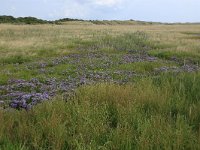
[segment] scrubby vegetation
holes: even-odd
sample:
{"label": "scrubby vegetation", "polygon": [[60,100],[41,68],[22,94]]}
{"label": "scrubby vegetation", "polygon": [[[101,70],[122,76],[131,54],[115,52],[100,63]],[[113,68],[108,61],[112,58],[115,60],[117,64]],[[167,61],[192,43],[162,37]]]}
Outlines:
{"label": "scrubby vegetation", "polygon": [[200,26],[196,25],[119,25],[109,25],[79,24],[51,25],[0,25],[0,149],[101,149],[196,149],[200,149],[200,111],[199,102],[200,98],[199,49],[198,33]]}
{"label": "scrubby vegetation", "polygon": [[0,23],[5,23],[20,24],[42,24],[51,23],[47,21],[46,20],[38,19],[34,17],[22,17],[16,18],[12,16],[0,16]]}
{"label": "scrubby vegetation", "polygon": [[84,20],[77,19],[65,18],[53,21],[49,21],[41,19],[40,19],[33,17],[20,17],[16,18],[12,16],[0,16],[0,24],[6,23],[9,24],[61,24],[62,22],[73,21],[82,21]]}

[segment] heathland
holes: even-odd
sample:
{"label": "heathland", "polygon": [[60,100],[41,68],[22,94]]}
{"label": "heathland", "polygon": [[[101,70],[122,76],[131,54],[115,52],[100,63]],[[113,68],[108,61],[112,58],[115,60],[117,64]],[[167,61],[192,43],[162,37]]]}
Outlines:
{"label": "heathland", "polygon": [[0,24],[0,149],[22,149],[26,150],[39,149],[95,149],[131,149],[200,149],[200,75],[199,70],[200,56],[200,24],[170,24],[148,23],[132,21],[95,21],[65,21],[59,24],[25,25]]}

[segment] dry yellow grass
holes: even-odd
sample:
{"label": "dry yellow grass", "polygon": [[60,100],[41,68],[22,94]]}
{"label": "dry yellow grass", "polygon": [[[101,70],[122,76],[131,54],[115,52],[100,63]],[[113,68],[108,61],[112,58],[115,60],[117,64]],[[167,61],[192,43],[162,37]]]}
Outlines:
{"label": "dry yellow grass", "polygon": [[0,25],[0,53],[2,58],[2,54],[7,56],[19,54],[20,55],[34,55],[34,51],[45,49],[50,49],[54,50],[65,49],[67,52],[67,45],[70,45],[73,40],[77,38],[81,39],[85,39],[92,38],[98,36],[102,36],[106,34],[120,34],[128,32],[142,31],[147,33],[152,41],[156,41],[163,44],[174,45],[173,51],[184,51],[194,53],[199,53],[199,49],[200,45],[199,38],[190,38],[194,35],[188,35],[183,33],[200,33],[200,25],[99,25],[75,23],[69,23],[65,25],[5,25]]}

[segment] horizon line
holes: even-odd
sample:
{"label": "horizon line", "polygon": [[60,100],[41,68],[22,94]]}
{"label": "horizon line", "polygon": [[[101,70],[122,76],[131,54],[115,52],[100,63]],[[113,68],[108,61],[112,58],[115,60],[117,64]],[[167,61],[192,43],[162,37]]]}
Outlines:
{"label": "horizon line", "polygon": [[76,18],[76,17],[74,18],[66,17],[55,19],[46,19],[34,16],[21,16],[5,15],[0,15],[0,17],[4,16],[8,17],[12,17],[16,19],[19,18],[36,18],[36,19],[50,22],[53,21],[53,22],[58,21],[64,19],[73,19],[70,21],[133,21],[140,22],[153,23],[168,24],[200,24],[200,22],[163,22],[161,21],[157,22],[159,21],[142,20],[126,19],[86,19]]}

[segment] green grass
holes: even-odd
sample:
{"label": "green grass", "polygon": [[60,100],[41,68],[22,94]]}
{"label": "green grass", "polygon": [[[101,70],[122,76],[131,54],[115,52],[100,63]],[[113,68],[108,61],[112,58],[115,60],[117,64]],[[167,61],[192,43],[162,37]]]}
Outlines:
{"label": "green grass", "polygon": [[[200,85],[200,73],[161,73],[154,74],[154,69],[165,66],[179,66],[188,62],[199,63],[200,59],[198,45],[195,40],[191,40],[193,45],[189,47],[194,51],[177,51],[178,47],[181,43],[177,37],[175,42],[162,41],[158,33],[157,28],[150,25],[148,34],[142,30],[136,32],[135,26],[122,30],[122,27],[99,26],[94,28],[88,25],[77,25],[55,26],[46,25],[42,26],[1,26],[0,31],[0,86],[9,84],[7,80],[14,79],[19,79],[30,80],[34,77],[43,83],[50,78],[54,78],[58,81],[68,80],[69,77],[76,80],[77,77],[88,76],[92,75],[96,84],[80,86],[74,93],[69,93],[70,97],[66,98],[66,94],[59,91],[57,96],[44,103],[39,104],[29,111],[9,109],[5,111],[0,109],[0,150],[11,150],[15,149],[34,150],[52,149],[61,150],[67,149],[94,150],[98,149],[102,150],[110,149],[114,150],[151,149],[200,149]],[[145,56],[148,54],[159,58],[155,61],[151,62],[146,61],[129,63],[124,60],[124,56]],[[119,81],[123,85],[100,81],[93,76],[101,74],[111,77],[110,81]],[[166,28],[162,34],[168,36],[168,41],[180,31],[170,36],[171,32],[167,31],[167,25]],[[105,24],[119,24],[124,23],[119,21],[109,22],[104,21]],[[31,88],[18,88],[24,92],[31,92]],[[155,31],[155,39],[151,40],[150,32]],[[169,61],[169,59],[177,57],[177,61]],[[6,90],[0,90],[0,94],[6,94]],[[55,60],[62,60],[58,64],[54,64]],[[70,57],[62,61],[63,56]],[[102,24],[102,22],[94,22],[92,23]],[[195,36],[189,33],[187,35]]]}
{"label": "green grass", "polygon": [[126,33],[122,35],[116,36],[112,36],[108,34],[102,37],[98,37],[95,39],[87,41],[81,40],[83,41],[77,41],[77,44],[80,45],[80,49],[98,50],[99,51],[105,52],[109,52],[110,50],[116,52],[131,52],[135,53],[136,52],[141,53],[145,50],[147,50],[151,49],[151,44],[148,39],[147,34],[146,34],[143,32],[136,32],[132,33]]}
{"label": "green grass", "polygon": [[0,61],[0,63],[4,65],[7,64],[22,64],[28,62],[32,61],[31,60],[31,58],[29,57],[22,56],[18,55],[14,55],[16,56],[12,56],[7,58],[2,58]]}
{"label": "green grass", "polygon": [[80,88],[65,102],[60,95],[51,101],[39,105],[29,112],[22,111],[0,112],[0,122],[1,126],[0,135],[0,144],[2,149],[91,149],[178,149],[200,149],[199,133],[200,109],[200,104],[199,102],[200,96],[197,91],[200,91],[200,74],[183,74],[175,77],[168,75],[164,75],[156,79],[142,79],[133,84],[121,86],[114,84],[98,84],[90,86],[85,86]]}
{"label": "green grass", "polygon": [[163,61],[162,63],[162,61],[154,62],[149,62],[146,61],[142,62],[138,62],[126,64],[119,65],[117,68],[121,70],[135,71],[137,73],[151,73],[153,72],[155,68],[159,68],[165,66],[171,67],[173,66],[177,66],[177,64],[173,63],[169,62],[171,63],[167,63]]}
{"label": "green grass", "polygon": [[[0,84],[6,84],[9,79],[22,79],[29,80],[32,78],[37,78],[43,76],[47,78],[55,77],[61,79],[63,79],[70,75],[71,76],[76,77],[76,66],[80,65],[85,64],[87,70],[94,71],[107,70],[115,67],[120,60],[119,60],[122,55],[128,53],[138,53],[140,54],[147,50],[151,48],[150,44],[145,33],[141,32],[135,32],[137,33],[132,33],[115,36],[108,35],[104,35],[103,37],[95,37],[91,40],[86,40],[78,38],[73,39],[69,45],[65,44],[58,47],[58,43],[54,44],[55,48],[46,46],[42,49],[37,49],[41,46],[36,47],[35,51],[33,56],[23,54],[4,57],[0,60],[1,65],[0,68],[0,78],[1,76]],[[96,58],[92,60],[90,60],[86,57],[81,58],[81,60],[78,64],[72,65],[67,64],[67,62],[63,62],[62,64],[56,65],[52,65],[52,59],[61,59],[62,56],[67,56],[70,54],[79,54],[84,55],[91,53],[104,54],[111,59],[113,64],[109,68],[105,68],[100,64],[107,63],[104,59],[100,58]],[[44,72],[41,72],[41,68],[39,64],[40,63],[47,63],[48,67],[44,69]],[[24,36],[36,34],[36,36],[39,36],[36,29],[36,33],[32,33],[32,31],[25,31],[27,32]],[[71,50],[62,50],[69,46]],[[64,73],[68,68],[69,73]],[[12,34],[18,34],[13,31]],[[33,66],[33,68],[29,68],[28,66]],[[91,64],[95,64],[92,68]],[[33,47],[29,50],[32,51]],[[5,37],[9,37],[6,34]],[[44,33],[42,31],[41,35]]]}
{"label": "green grass", "polygon": [[150,55],[161,58],[162,59],[170,59],[177,58],[183,65],[185,62],[185,61],[194,63],[195,64],[200,63],[200,55],[198,53],[188,52],[180,52],[173,50],[175,51],[169,50],[152,50],[148,52]]}

